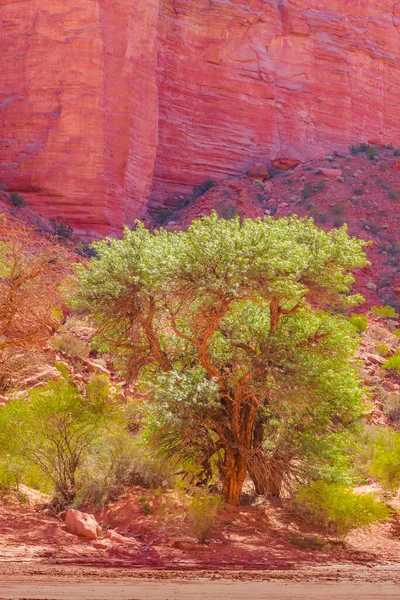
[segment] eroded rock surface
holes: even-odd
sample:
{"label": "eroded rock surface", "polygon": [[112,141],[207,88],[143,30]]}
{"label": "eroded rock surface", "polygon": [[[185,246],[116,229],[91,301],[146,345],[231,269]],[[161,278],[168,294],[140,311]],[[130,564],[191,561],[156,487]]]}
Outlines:
{"label": "eroded rock surface", "polygon": [[252,164],[270,159],[300,158],[320,157],[325,151],[345,149],[351,142],[370,141],[400,145],[400,67],[400,4],[390,0],[320,0],[318,4],[297,0],[0,0],[0,182],[24,193],[27,202],[47,217],[63,216],[81,236],[119,234],[123,225],[145,214],[147,207],[208,178],[220,179],[232,174],[244,173]]}

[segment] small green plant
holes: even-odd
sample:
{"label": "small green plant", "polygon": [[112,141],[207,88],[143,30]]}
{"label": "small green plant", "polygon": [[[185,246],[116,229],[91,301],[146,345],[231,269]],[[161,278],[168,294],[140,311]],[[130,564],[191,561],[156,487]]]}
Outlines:
{"label": "small green plant", "polygon": [[72,357],[88,358],[90,351],[90,345],[82,341],[76,337],[68,333],[61,333],[52,339],[52,344],[55,349]]}
{"label": "small green plant", "polygon": [[296,502],[301,511],[306,514],[311,523],[324,528],[326,532],[334,534],[341,538],[345,537],[351,530],[358,528],[365,528],[377,521],[384,521],[389,519],[392,513],[384,503],[378,501],[374,494],[356,494],[352,488],[343,485],[318,481],[308,487],[300,488],[296,497]]}
{"label": "small green plant", "polygon": [[368,319],[366,315],[362,314],[354,313],[348,319],[351,324],[355,327],[359,334],[360,334],[366,331],[368,326]]}
{"label": "small green plant", "polygon": [[400,375],[400,353],[397,353],[397,352],[388,358],[382,366],[384,369],[388,370],[392,370],[398,374],[396,375]]}
{"label": "small green plant", "polygon": [[384,343],[380,342],[376,344],[376,351],[379,355],[384,357],[388,354],[390,350],[388,346]]}
{"label": "small green plant", "polygon": [[18,208],[26,206],[26,203],[22,195],[21,195],[17,192],[12,192],[9,194],[9,198],[12,205]]}
{"label": "small green plant", "polygon": [[139,502],[141,512],[146,516],[150,516],[153,512],[153,508],[146,497],[145,496],[141,496],[137,498],[138,504]]}
{"label": "small green plant", "polygon": [[323,192],[327,188],[325,180],[321,180],[317,183],[316,187],[316,191],[319,192]]}
{"label": "small green plant", "polygon": [[50,219],[50,222],[53,228],[53,235],[67,239],[72,238],[73,234],[73,228],[60,217],[55,218],[57,219]]}
{"label": "small green plant", "polygon": [[188,504],[188,513],[189,521],[192,530],[197,539],[204,543],[211,532],[212,529],[215,524],[219,510],[222,504],[222,499],[218,496],[211,496],[204,493],[196,492]]}
{"label": "small green plant", "polygon": [[400,337],[400,329],[394,329],[392,332],[393,335],[397,337]]}
{"label": "small green plant", "polygon": [[373,306],[370,310],[374,312],[378,315],[383,318],[396,318],[399,316],[394,307],[389,305],[384,305],[386,306],[377,307],[379,306]]}

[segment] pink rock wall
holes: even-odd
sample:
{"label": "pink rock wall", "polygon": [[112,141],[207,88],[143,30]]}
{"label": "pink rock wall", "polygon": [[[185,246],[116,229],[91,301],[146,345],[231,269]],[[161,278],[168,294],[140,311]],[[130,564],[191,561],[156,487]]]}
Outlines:
{"label": "pink rock wall", "polygon": [[169,194],[208,179],[244,172],[253,162],[284,154],[313,156],[326,151],[346,149],[350,143],[372,140],[400,145],[400,2],[383,0],[320,0],[316,3],[305,0],[0,0],[0,182],[24,193],[29,203],[46,216],[62,216],[83,236],[120,233],[122,225],[144,215],[149,203],[160,202]]}

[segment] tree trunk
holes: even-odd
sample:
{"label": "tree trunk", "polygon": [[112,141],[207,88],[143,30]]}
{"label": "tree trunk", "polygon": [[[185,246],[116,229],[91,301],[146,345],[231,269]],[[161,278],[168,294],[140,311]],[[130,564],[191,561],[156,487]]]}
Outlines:
{"label": "tree trunk", "polygon": [[246,477],[247,467],[245,459],[242,457],[238,451],[231,452],[227,451],[225,457],[224,468],[223,491],[224,500],[227,504],[236,505],[240,505],[240,497],[245,478]]}

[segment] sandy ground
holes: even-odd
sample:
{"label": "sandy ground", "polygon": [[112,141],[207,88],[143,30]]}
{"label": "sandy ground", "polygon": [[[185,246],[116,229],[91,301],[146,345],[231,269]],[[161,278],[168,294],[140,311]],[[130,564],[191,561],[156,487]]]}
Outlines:
{"label": "sandy ground", "polygon": [[226,599],[233,600],[290,600],[359,600],[400,599],[400,564],[370,567],[357,567],[347,564],[330,567],[309,567],[292,571],[187,571],[123,569],[105,569],[74,566],[54,566],[13,563],[0,563],[0,600],[195,600],[199,599],[216,600]]}

